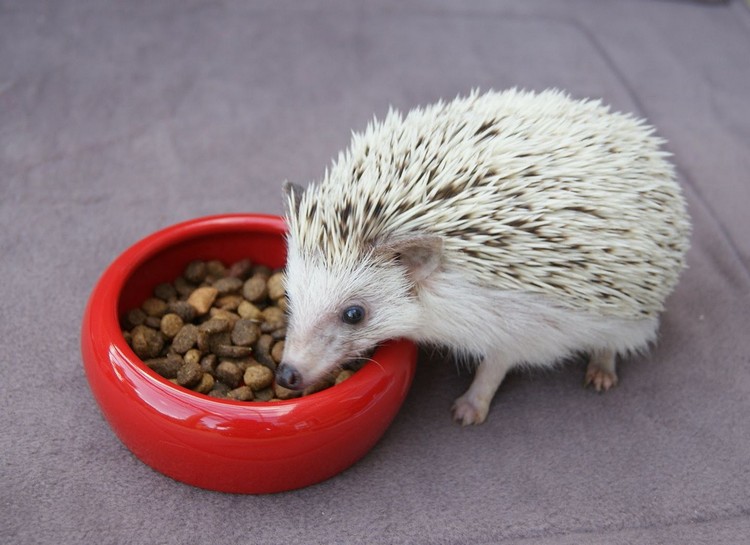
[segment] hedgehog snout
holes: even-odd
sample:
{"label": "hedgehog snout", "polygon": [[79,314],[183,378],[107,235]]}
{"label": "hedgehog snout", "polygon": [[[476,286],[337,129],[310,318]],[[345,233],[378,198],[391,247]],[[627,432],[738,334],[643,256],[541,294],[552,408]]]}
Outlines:
{"label": "hedgehog snout", "polygon": [[295,366],[286,362],[282,362],[280,366],[277,369],[275,377],[276,379],[276,383],[281,386],[288,389],[297,390],[302,388],[303,384],[302,376]]}

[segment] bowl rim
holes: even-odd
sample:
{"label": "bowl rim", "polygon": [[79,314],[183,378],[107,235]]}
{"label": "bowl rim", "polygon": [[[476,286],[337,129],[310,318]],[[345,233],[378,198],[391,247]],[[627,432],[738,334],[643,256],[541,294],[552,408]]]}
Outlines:
{"label": "bowl rim", "polygon": [[[178,385],[163,377],[148,367],[143,360],[136,355],[123,336],[118,311],[120,295],[127,281],[139,267],[171,246],[192,238],[229,232],[245,231],[276,235],[286,238],[286,222],[282,216],[258,213],[233,213],[198,217],[171,225],[156,231],[134,243],[116,257],[102,274],[89,301],[90,308],[87,313],[100,319],[103,330],[110,332],[119,332],[106,339],[91,339],[95,343],[108,345],[110,358],[116,359],[120,366],[128,369],[147,381],[172,400],[206,413],[219,412],[226,417],[228,411],[238,417],[252,414],[289,412],[292,408],[302,410],[308,406],[318,405],[324,400],[328,403],[340,402],[353,397],[366,396],[371,389],[366,387],[377,382],[377,375],[390,374],[387,369],[388,359],[384,364],[373,357],[346,381],[309,395],[271,402],[257,401],[242,401],[212,397]],[[399,342],[393,339],[378,346],[372,356],[377,356],[383,346]],[[102,361],[97,366],[105,365]]]}

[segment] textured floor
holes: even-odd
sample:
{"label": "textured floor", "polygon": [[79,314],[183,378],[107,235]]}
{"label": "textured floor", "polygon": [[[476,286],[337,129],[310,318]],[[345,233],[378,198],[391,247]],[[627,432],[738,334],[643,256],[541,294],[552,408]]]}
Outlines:
{"label": "textured floor", "polygon": [[[750,185],[750,10],[745,4],[646,0],[542,0],[311,2],[165,0],[160,2],[0,1],[0,471],[0,543],[62,543],[464,544],[581,545],[604,543],[740,544],[750,535]],[[473,89],[562,87],[579,97],[593,96],[649,119],[667,139],[687,194],[695,227],[688,271],[668,303],[658,347],[649,355],[621,365],[620,386],[604,396],[583,390],[580,364],[547,373],[515,374],[503,385],[485,426],[463,429],[450,422],[449,407],[471,380],[439,355],[425,352],[409,397],[392,427],[369,455],[345,473],[308,489],[270,496],[235,496],[197,490],[157,474],[133,457],[107,427],[89,391],[80,362],[79,329],[83,307],[98,276],[120,251],[155,229],[196,216],[233,211],[281,212],[280,185],[285,178],[303,184],[318,177],[351,134],[392,105],[402,110]]]}

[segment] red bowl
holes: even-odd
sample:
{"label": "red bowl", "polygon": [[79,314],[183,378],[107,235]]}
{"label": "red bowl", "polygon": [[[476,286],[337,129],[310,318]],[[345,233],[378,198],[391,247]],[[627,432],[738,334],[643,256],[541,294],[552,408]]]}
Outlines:
{"label": "red bowl", "polygon": [[302,398],[272,403],[230,401],[212,398],[177,386],[152,371],[136,356],[124,339],[117,318],[125,311],[142,304],[157,284],[174,280],[192,259],[219,259],[228,264],[246,257],[271,267],[282,267],[285,261],[284,220],[275,216],[248,214],[200,218],[169,227],[143,239],[120,255],[106,270],[92,292],[83,319],[81,338],[83,362],[92,392],[110,426],[123,443],[144,463],[172,478],[202,488],[235,493],[268,493],[300,488],[335,476],[365,455],[386,430],[402,404],[412,380],[416,362],[415,344],[402,340],[387,342],[374,353],[373,360],[344,383]]}

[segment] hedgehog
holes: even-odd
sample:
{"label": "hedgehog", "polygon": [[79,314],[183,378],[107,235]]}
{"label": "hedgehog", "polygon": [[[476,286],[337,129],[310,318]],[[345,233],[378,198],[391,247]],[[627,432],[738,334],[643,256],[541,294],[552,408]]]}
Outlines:
{"label": "hedgehog", "polygon": [[599,100],[578,100],[557,89],[536,92],[513,89],[502,92],[477,92],[401,114],[391,108],[381,122],[375,118],[334,161],[321,180],[305,188],[284,182],[287,232],[286,284],[289,318],[285,348],[276,375],[278,385],[303,390],[389,338],[406,338],[421,344],[446,347],[461,361],[477,362],[470,388],[452,405],[453,418],[464,426],[485,421],[492,399],[509,370],[524,366],[550,366],[580,354],[588,358],[584,384],[604,392],[617,384],[616,360],[646,351],[656,340],[660,313],[684,266],[691,228],[685,201],[661,138],[645,120],[612,110]]}

